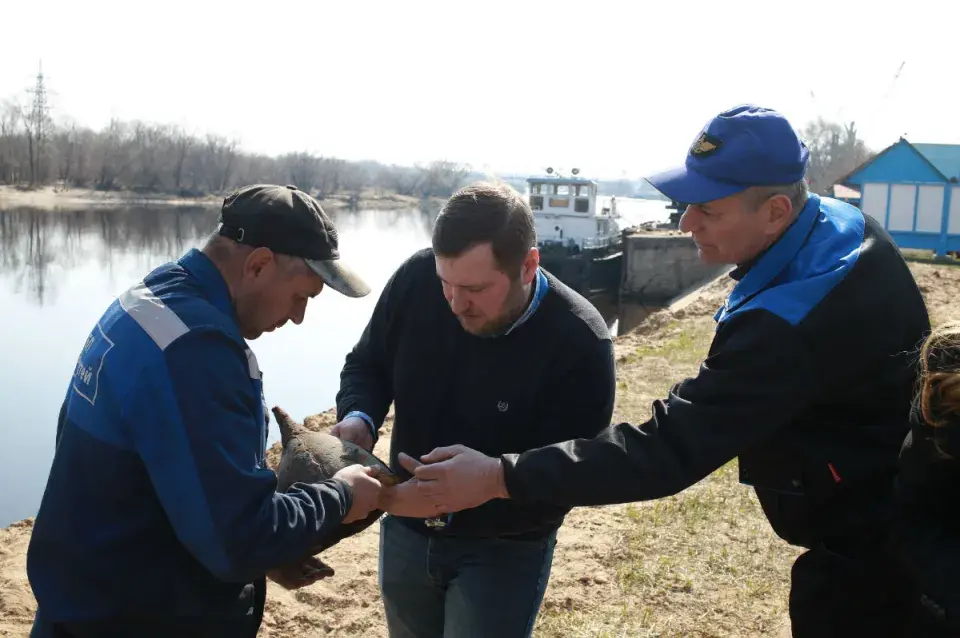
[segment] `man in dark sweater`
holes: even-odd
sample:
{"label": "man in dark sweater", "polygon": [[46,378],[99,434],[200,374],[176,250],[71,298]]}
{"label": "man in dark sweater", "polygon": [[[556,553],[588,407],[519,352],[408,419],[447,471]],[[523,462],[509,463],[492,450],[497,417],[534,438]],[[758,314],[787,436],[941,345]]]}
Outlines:
{"label": "man in dark sweater", "polygon": [[[413,254],[390,278],[358,343],[346,358],[337,404],[339,422],[331,432],[371,449],[392,401],[395,409],[389,464],[406,477],[410,476],[398,463],[399,452],[420,457],[436,447],[464,441],[488,454],[516,453],[572,438],[594,436],[610,423],[615,395],[615,367],[610,332],[596,308],[539,266],[532,213],[526,201],[511,187],[480,182],[460,190],[447,203],[436,220],[432,247]],[[556,533],[570,507],[542,502],[493,502],[437,519],[431,509],[421,513],[415,491],[399,490],[396,502],[383,504],[389,513],[381,523],[380,582],[391,637],[447,636],[530,636],[549,576]]]}

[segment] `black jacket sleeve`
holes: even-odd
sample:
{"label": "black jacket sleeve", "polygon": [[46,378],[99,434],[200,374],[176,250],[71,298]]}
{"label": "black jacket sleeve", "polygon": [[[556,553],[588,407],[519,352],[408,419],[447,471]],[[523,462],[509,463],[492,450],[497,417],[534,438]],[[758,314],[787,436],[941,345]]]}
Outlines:
{"label": "black jacket sleeve", "polygon": [[919,603],[928,623],[960,633],[960,521],[960,514],[957,509],[957,497],[960,492],[960,427],[947,425],[935,430],[923,421],[918,408],[914,406],[911,416],[912,426],[901,451],[901,470],[896,483],[892,534],[895,550],[911,581]]}
{"label": "black jacket sleeve", "polygon": [[638,427],[625,422],[607,427],[595,437],[565,441],[519,454],[502,455],[506,485],[512,499],[542,501],[571,506],[619,503],[658,498],[674,494],[692,485],[738,455],[747,446],[761,441],[798,416],[811,396],[818,391],[813,356],[791,324],[765,311],[750,311],[729,319],[716,335],[710,356],[702,363],[698,376],[674,385],[666,399],[654,401],[652,418]]}
{"label": "black jacket sleeve", "polygon": [[387,282],[378,299],[373,312],[358,341],[347,355],[340,375],[341,383],[336,399],[338,421],[351,411],[361,411],[371,418],[377,429],[381,426],[393,400],[392,389],[392,356],[389,342],[397,327],[395,323],[400,313],[402,301],[409,284],[411,266],[409,260],[398,268]]}

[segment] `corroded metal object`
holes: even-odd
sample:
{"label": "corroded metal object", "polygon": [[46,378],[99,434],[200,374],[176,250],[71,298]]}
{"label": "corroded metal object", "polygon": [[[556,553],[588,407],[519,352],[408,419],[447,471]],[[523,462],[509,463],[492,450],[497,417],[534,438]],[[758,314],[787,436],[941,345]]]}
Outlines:
{"label": "corroded metal object", "polygon": [[[402,480],[382,461],[370,452],[355,444],[325,433],[312,431],[295,421],[282,408],[274,407],[272,411],[277,421],[281,437],[282,452],[277,470],[278,481],[277,490],[283,492],[296,483],[319,483],[331,478],[342,469],[355,464],[377,468],[376,478],[385,486],[395,485]],[[365,518],[341,525],[319,545],[313,548],[311,553],[316,554],[335,545],[345,538],[355,535],[373,524],[382,514],[382,510],[374,510]]]}

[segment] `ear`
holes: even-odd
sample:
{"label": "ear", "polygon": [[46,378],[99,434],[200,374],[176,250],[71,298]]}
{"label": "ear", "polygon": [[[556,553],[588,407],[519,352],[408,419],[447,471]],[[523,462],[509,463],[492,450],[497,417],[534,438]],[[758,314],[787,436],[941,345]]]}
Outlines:
{"label": "ear", "polygon": [[523,262],[521,272],[521,280],[524,285],[531,283],[535,277],[537,268],[539,264],[539,250],[535,247],[529,248],[529,250]]}
{"label": "ear", "polygon": [[245,276],[249,276],[254,278],[258,278],[272,272],[276,265],[276,261],[274,255],[270,249],[263,247],[258,247],[251,251],[248,255],[244,262],[243,269]]}
{"label": "ear", "polygon": [[785,195],[779,194],[771,197],[764,204],[764,211],[767,233],[771,235],[776,235],[789,225],[793,218],[793,208],[789,197]]}

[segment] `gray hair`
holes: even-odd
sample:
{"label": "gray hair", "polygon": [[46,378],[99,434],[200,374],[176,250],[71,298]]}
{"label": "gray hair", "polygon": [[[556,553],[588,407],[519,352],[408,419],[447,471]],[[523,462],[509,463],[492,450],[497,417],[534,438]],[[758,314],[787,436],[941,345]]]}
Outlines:
{"label": "gray hair", "polygon": [[[215,230],[205,241],[204,251],[215,263],[226,264],[236,259],[243,260],[253,251],[254,247],[239,243],[220,235]],[[295,275],[307,271],[308,267],[305,261],[298,257],[274,252],[275,259],[283,271],[288,275]]]}
{"label": "gray hair", "polygon": [[806,204],[809,197],[809,191],[806,182],[802,179],[792,184],[768,186],[755,186],[748,189],[744,194],[744,203],[748,210],[754,211],[764,202],[773,196],[784,195],[788,197],[791,203],[794,215]]}

